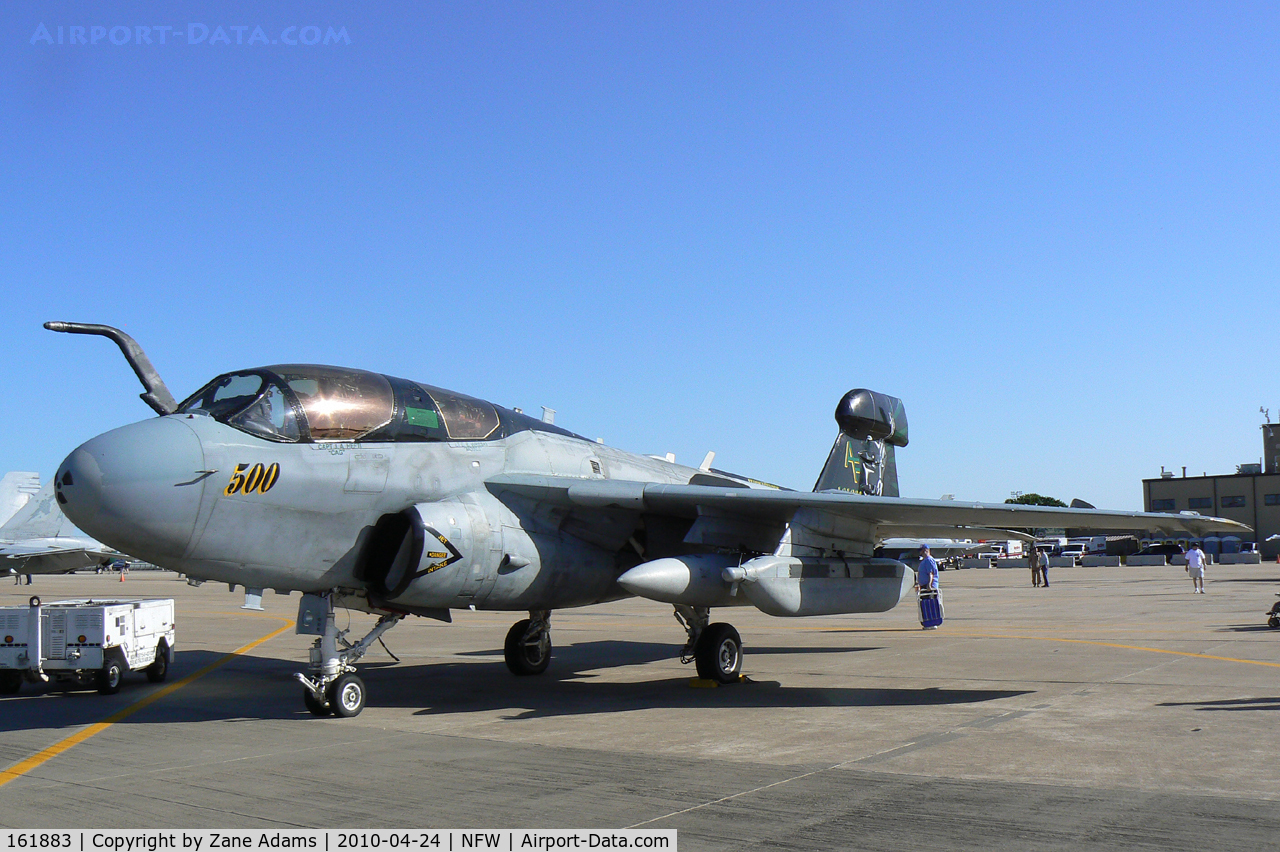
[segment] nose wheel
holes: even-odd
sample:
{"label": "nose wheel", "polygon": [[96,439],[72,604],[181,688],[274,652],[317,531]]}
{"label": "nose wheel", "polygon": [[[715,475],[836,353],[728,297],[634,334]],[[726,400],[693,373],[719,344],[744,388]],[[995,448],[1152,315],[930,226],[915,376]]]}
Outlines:
{"label": "nose wheel", "polygon": [[355,643],[346,641],[347,630],[337,630],[331,596],[306,594],[300,603],[297,632],[318,635],[310,651],[309,673],[295,673],[294,677],[302,684],[304,707],[315,716],[333,715],[346,718],[358,715],[364,708],[367,698],[366,686],[356,673],[354,663],[364,655],[372,643],[402,620],[402,615],[389,613],[381,617],[369,633]]}
{"label": "nose wheel", "polygon": [[332,715],[333,710],[327,699],[323,697],[317,697],[310,686],[304,685],[302,692],[304,704],[307,710],[314,715],[320,717]]}
{"label": "nose wheel", "polygon": [[355,673],[345,673],[330,684],[326,691],[328,701],[334,715],[341,717],[352,717],[359,714],[365,706],[366,690],[363,682]]}

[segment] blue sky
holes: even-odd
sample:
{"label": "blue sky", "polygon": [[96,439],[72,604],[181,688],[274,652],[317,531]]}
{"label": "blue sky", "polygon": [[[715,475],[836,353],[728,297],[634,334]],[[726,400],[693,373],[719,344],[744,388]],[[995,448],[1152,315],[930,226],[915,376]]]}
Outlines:
{"label": "blue sky", "polygon": [[[560,425],[631,451],[674,454],[693,465],[715,449],[716,466],[796,488],[811,488],[836,433],[832,410],[846,389],[868,386],[905,400],[912,443],[898,457],[904,495],[997,501],[1026,490],[1123,509],[1141,508],[1141,480],[1166,468],[1222,474],[1261,456],[1260,405],[1280,419],[1275,332],[1280,230],[1280,7],[1273,4],[755,3],[708,3],[192,4],[7,3],[0,6],[0,123],[3,370],[0,469],[52,470],[83,439],[150,414],[121,356],[107,341],[45,332],[46,319],[112,323],[138,338],[178,398],[222,371],[280,362],[336,363],[387,372],[525,408],[555,407]],[[68,44],[73,27],[103,27],[96,44]]]}

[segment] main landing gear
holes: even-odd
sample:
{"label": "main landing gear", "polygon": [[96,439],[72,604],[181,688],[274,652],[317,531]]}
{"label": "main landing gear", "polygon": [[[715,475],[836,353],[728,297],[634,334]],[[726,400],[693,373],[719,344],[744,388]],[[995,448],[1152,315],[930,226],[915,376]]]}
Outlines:
{"label": "main landing gear", "polygon": [[742,643],[739,634],[732,625],[725,623],[709,623],[710,608],[675,605],[675,618],[687,631],[688,641],[680,653],[681,663],[695,662],[699,678],[722,684],[735,683],[741,679]]}
{"label": "main landing gear", "polygon": [[336,715],[340,717],[352,717],[359,714],[365,705],[367,693],[364,683],[356,674],[354,664],[381,635],[396,625],[405,616],[397,614],[384,614],[369,633],[353,644],[345,639],[348,630],[337,630],[332,600],[329,595],[305,594],[300,605],[296,633],[318,636],[310,650],[309,675],[295,672],[294,676],[303,686],[303,698],[306,708],[316,716]]}
{"label": "main landing gear", "polygon": [[552,649],[550,634],[550,620],[551,612],[547,610],[530,610],[530,618],[516,622],[509,631],[504,642],[504,657],[506,665],[512,673],[518,676],[538,675],[544,672],[549,665]]}

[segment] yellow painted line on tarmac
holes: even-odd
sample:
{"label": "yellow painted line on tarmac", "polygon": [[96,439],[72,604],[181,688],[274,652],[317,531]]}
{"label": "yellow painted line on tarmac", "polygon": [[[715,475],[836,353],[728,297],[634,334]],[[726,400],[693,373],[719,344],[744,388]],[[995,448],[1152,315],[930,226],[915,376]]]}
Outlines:
{"label": "yellow painted line on tarmac", "polygon": [[[1060,636],[1043,636],[1007,633],[977,633],[945,631],[930,635],[931,640],[948,637],[1043,641],[1081,644],[1128,650],[1259,666],[1280,668],[1280,662],[1261,661],[1230,657],[1093,640],[1077,639]],[[920,635],[920,631],[913,628],[890,628],[886,629],[866,628],[836,628],[830,632],[850,633],[905,632]],[[790,629],[805,630],[816,630],[822,628],[803,626],[797,626]]]}
{"label": "yellow painted line on tarmac", "polygon": [[1261,666],[1280,668],[1280,663],[1244,659],[1181,651],[1090,640],[1074,639],[1060,637],[996,634],[950,633],[945,635],[958,636],[968,638],[979,638],[1046,641],[1081,644],[1152,653]]}
{"label": "yellow painted line on tarmac", "polygon": [[238,656],[246,653],[293,627],[293,620],[275,616],[265,616],[288,622],[284,626],[244,646],[229,653],[212,663],[180,680],[149,694],[135,703],[124,708],[101,722],[93,724],[71,735],[28,758],[0,772],[0,787],[20,777],[80,743],[87,740],[126,718],[215,670]]}

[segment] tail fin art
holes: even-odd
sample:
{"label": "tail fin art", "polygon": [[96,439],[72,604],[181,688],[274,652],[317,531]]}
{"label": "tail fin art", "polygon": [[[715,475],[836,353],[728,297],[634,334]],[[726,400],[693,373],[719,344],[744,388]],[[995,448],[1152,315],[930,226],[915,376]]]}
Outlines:
{"label": "tail fin art", "polygon": [[895,447],[905,447],[909,440],[904,404],[899,399],[866,389],[856,389],[846,393],[836,408],[835,415],[840,431],[813,491],[839,490],[868,495],[898,497],[899,493],[896,469]]}

